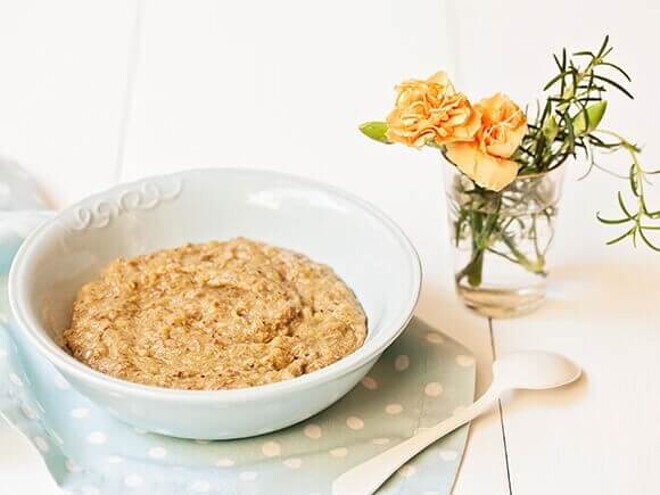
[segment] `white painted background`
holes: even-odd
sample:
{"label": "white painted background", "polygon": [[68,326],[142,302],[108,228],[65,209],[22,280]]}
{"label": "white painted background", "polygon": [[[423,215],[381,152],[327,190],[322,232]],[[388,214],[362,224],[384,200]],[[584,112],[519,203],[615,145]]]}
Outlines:
{"label": "white painted background", "polygon": [[[528,348],[559,350],[584,366],[588,378],[566,391],[519,395],[474,424],[455,494],[654,494],[660,492],[657,478],[660,405],[660,255],[627,246],[608,248],[603,243],[613,233],[595,222],[595,210],[609,210],[617,189],[625,186],[611,177],[599,173],[577,184],[581,164],[571,165],[555,253],[551,297],[544,308],[530,317],[490,323],[464,310],[453,294],[438,155],[368,142],[355,131],[358,122],[384,116],[393,101],[392,86],[405,77],[425,77],[442,67],[454,74],[457,85],[474,99],[502,90],[521,102],[530,101],[553,71],[550,54],[565,45],[573,48],[596,47],[605,33],[611,34],[616,56],[632,73],[635,102],[613,97],[605,122],[645,144],[644,160],[651,167],[660,167],[660,104],[658,50],[660,43],[660,3],[651,0],[542,2],[458,0],[449,3],[427,0],[243,1],[97,0],[0,0],[0,154],[18,160],[41,180],[56,206],[62,206],[113,183],[153,173],[203,166],[250,165],[296,173],[333,183],[376,203],[406,229],[422,256],[426,280],[417,314],[470,347],[479,359],[479,390],[488,385],[493,354]],[[0,425],[0,494],[49,495],[57,493],[40,462],[25,442],[5,425]],[[627,162],[608,161],[624,170]],[[654,196],[660,205],[660,185]]]}

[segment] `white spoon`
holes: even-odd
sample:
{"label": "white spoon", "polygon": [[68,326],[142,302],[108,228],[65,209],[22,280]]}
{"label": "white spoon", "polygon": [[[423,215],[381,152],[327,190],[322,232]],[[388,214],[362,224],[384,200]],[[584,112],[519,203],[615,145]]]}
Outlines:
{"label": "white spoon", "polygon": [[340,476],[333,482],[332,495],[371,495],[401,466],[432,443],[485,412],[498,398],[502,392],[512,389],[528,389],[537,390],[557,388],[575,381],[581,374],[581,369],[564,357],[554,353],[539,351],[527,351],[507,355],[493,363],[493,380],[488,390],[470,406],[455,412],[453,416],[432,427],[419,432],[414,436],[392,448],[351,469]]}

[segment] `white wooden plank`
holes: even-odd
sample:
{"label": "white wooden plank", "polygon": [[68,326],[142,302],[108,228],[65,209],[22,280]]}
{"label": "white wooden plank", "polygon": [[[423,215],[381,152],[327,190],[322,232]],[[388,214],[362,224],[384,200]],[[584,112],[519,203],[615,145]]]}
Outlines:
{"label": "white wooden plank", "polygon": [[[0,78],[0,154],[20,163],[36,175],[55,204],[64,205],[111,184],[117,159],[117,145],[127,73],[128,54],[135,22],[135,4],[129,0],[111,2],[99,1],[68,0],[57,2],[31,0],[0,3],[0,64],[2,71]],[[48,474],[40,457],[21,436],[0,419],[0,491],[14,495],[53,495],[61,493]]]}
{"label": "white wooden plank", "polygon": [[[582,166],[571,165],[554,252],[549,302],[538,313],[518,319],[494,322],[497,354],[535,347],[563,352],[584,367],[587,378],[566,390],[543,393],[518,393],[504,406],[504,419],[514,494],[596,493],[605,495],[625,493],[648,494],[659,492],[654,467],[657,463],[657,446],[660,441],[657,419],[660,409],[655,380],[660,371],[656,352],[660,345],[660,310],[657,285],[660,278],[660,255],[628,246],[605,247],[604,243],[614,232],[598,224],[594,217],[596,209],[617,213],[613,203],[615,191],[628,187],[616,179],[597,172],[583,182],[575,182]],[[660,121],[657,82],[660,72],[656,64],[650,63],[660,42],[657,23],[660,18],[659,4],[634,0],[623,4],[559,1],[544,5],[520,1],[491,4],[469,0],[460,3],[463,79],[473,92],[483,95],[502,90],[525,100],[553,71],[548,51],[566,45],[576,49],[594,46],[606,32],[611,35],[616,57],[633,74],[634,103],[614,96],[604,123],[612,128],[620,129],[646,146],[642,158],[653,169],[660,161],[660,149],[655,138]],[[629,162],[623,157],[603,162],[625,173]],[[660,192],[650,195],[657,207]]]}
{"label": "white wooden plank", "polygon": [[108,185],[112,181],[116,159],[118,134],[126,79],[127,56],[134,22],[135,4],[129,0],[110,2],[104,1],[68,0],[57,2],[31,0],[18,2],[1,2],[0,7],[0,65],[2,69],[0,80],[0,153],[17,161],[35,174],[44,184],[53,199],[60,205],[82,197]]}
{"label": "white wooden plank", "polygon": [[[442,68],[449,69],[453,63],[446,30],[444,3],[421,0],[410,2],[381,1],[314,3],[290,0],[272,3],[250,1],[241,3],[154,1],[145,4],[140,60],[124,161],[124,178],[129,179],[151,174],[205,166],[251,166],[274,169],[323,180],[355,192],[385,210],[406,230],[421,254],[425,279],[418,315],[470,347],[479,359],[479,390],[490,382],[491,353],[487,321],[463,310],[453,293],[439,155],[369,142],[356,131],[361,121],[383,118],[393,103],[393,85],[408,77],[425,77]],[[498,415],[493,414],[473,424],[469,446],[455,492],[463,495],[488,489],[491,494],[507,493],[503,448]]]}
{"label": "white wooden plank", "polygon": [[575,493],[597,493],[605,495],[625,493],[648,494],[657,493],[658,485],[652,467],[656,462],[660,432],[656,426],[660,403],[655,392],[656,378],[660,373],[657,351],[660,347],[660,310],[657,285],[660,275],[660,255],[629,246],[603,247],[603,232],[593,218],[593,205],[611,203],[617,184],[605,179],[570,187],[564,201],[563,222],[557,239],[555,267],[551,280],[550,296],[545,306],[536,314],[520,319],[494,322],[497,354],[532,348],[550,349],[567,355],[584,368],[587,377],[578,384],[565,390],[549,393],[521,393],[503,409],[514,493],[554,494],[563,489],[568,479]]}

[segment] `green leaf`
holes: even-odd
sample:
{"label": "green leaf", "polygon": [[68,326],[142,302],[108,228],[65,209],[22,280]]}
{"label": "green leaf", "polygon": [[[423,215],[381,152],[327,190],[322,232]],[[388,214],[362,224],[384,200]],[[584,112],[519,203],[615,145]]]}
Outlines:
{"label": "green leaf", "polygon": [[618,66],[614,64],[607,62],[600,62],[599,66],[600,65],[607,66],[612,68],[618,72],[622,75],[630,82],[631,78],[627,72]]}
{"label": "green leaf", "polygon": [[573,119],[573,128],[576,135],[579,136],[593,132],[598,126],[604,115],[607,105],[607,101],[601,100],[585,108],[584,110],[579,112]]}
{"label": "green leaf", "polygon": [[639,231],[640,236],[646,245],[653,250],[657,252],[660,252],[660,247],[658,247],[652,243],[650,239],[645,235],[644,228],[640,228]]}
{"label": "green leaf", "polygon": [[636,167],[634,162],[630,168],[629,176],[629,180],[630,188],[634,196],[638,198],[640,197],[639,188],[639,180],[636,173]]}
{"label": "green leaf", "polygon": [[631,99],[634,99],[634,96],[626,89],[620,84],[613,80],[609,78],[597,74],[593,74],[593,77],[606,83],[614,87],[623,93]]}
{"label": "green leaf", "polygon": [[548,116],[544,122],[542,132],[545,138],[547,143],[553,143],[558,133],[558,126],[554,116]]}
{"label": "green leaf", "polygon": [[609,34],[605,36],[603,43],[600,48],[597,55],[598,58],[603,58],[605,55],[607,47],[608,49],[609,38]]}
{"label": "green leaf", "polygon": [[567,111],[564,110],[561,114],[561,123],[565,128],[567,134],[565,139],[565,143],[567,143],[567,153],[573,156],[576,156],[575,151],[575,146],[576,136],[574,126],[572,121]]}
{"label": "green leaf", "polygon": [[634,219],[629,218],[615,219],[610,219],[604,218],[601,216],[599,211],[597,214],[597,219],[602,223],[612,225],[621,224],[629,222],[633,220]]}
{"label": "green leaf", "polygon": [[622,195],[621,191],[618,191],[617,196],[618,202],[621,209],[628,218],[632,218],[633,216],[629,211],[626,205]]}
{"label": "green leaf", "polygon": [[543,88],[543,91],[546,91],[555,84],[559,80],[564,78],[565,74],[565,73],[562,72],[555,76],[548,82],[546,84]]}
{"label": "green leaf", "polygon": [[633,225],[633,227],[625,232],[619,236],[606,242],[606,245],[613,245],[621,241],[635,232],[635,228]]}
{"label": "green leaf", "polygon": [[387,144],[391,144],[391,141],[386,137],[386,133],[388,129],[388,126],[386,122],[373,121],[364,123],[359,126],[360,131],[368,137],[377,141]]}
{"label": "green leaf", "polygon": [[563,72],[564,68],[561,64],[558,58],[554,53],[552,56],[560,72]]}

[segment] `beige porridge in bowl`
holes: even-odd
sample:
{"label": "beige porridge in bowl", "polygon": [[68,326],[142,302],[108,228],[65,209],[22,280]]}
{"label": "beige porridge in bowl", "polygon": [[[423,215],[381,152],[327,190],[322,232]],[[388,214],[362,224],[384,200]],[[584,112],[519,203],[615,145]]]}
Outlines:
{"label": "beige porridge in bowl", "polygon": [[200,244],[190,244],[128,259],[119,258],[108,265],[99,278],[83,286],[75,300],[70,328],[63,335],[66,348],[78,360],[98,371],[132,382],[177,389],[212,390],[257,386],[292,378],[323,368],[355,351],[364,343],[367,332],[366,315],[351,289],[327,266],[313,261],[301,254],[243,238],[238,238],[225,242],[214,241]]}

